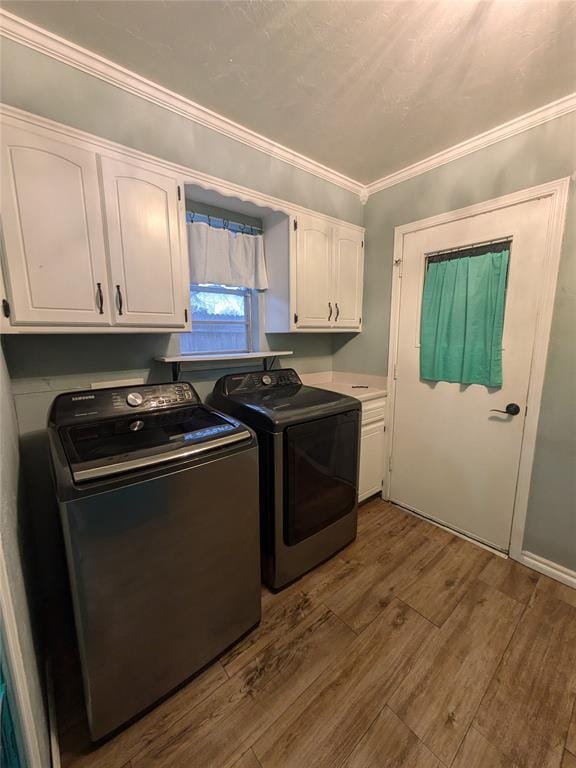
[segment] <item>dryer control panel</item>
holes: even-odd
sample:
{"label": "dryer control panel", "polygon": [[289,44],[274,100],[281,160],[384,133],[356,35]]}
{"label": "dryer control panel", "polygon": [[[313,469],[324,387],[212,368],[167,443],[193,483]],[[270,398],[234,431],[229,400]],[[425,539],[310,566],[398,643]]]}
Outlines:
{"label": "dryer control panel", "polygon": [[224,379],[224,388],[225,394],[236,394],[254,392],[265,390],[277,387],[302,384],[301,380],[297,373],[294,369],[280,369],[276,370],[227,375]]}

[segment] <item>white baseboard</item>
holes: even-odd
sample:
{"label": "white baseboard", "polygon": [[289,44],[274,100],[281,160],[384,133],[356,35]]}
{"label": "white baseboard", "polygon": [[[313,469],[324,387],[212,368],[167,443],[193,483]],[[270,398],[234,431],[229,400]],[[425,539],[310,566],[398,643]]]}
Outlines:
{"label": "white baseboard", "polygon": [[508,553],[499,549],[488,543],[475,538],[462,531],[444,524],[422,513],[417,510],[411,509],[395,501],[391,500],[385,496],[383,491],[381,495],[382,500],[386,501],[396,506],[406,512],[406,513],[426,522],[487,551],[496,556],[506,559],[509,557]]}
{"label": "white baseboard", "polygon": [[573,570],[537,555],[526,551],[522,551],[519,556],[514,558],[523,564],[568,586],[576,589],[576,571]]}

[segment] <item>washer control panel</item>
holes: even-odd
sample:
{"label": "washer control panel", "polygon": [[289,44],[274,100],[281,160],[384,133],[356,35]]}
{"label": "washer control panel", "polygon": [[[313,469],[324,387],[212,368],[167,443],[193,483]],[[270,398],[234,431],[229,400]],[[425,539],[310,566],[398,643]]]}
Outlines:
{"label": "washer control panel", "polygon": [[51,413],[51,421],[59,425],[125,415],[153,411],[180,406],[190,406],[201,402],[193,386],[186,381],[167,384],[145,385],[134,387],[122,387],[66,393],[58,396],[55,401]]}
{"label": "washer control panel", "polygon": [[225,377],[225,390],[226,394],[255,392],[272,388],[293,385],[301,385],[302,383],[297,373],[294,369],[281,369],[272,371],[235,374]]}

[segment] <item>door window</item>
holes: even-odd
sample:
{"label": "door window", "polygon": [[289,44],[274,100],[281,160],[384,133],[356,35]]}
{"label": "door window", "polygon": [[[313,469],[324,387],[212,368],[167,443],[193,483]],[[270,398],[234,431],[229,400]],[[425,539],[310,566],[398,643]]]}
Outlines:
{"label": "door window", "polygon": [[427,261],[422,304],[420,335],[420,376],[422,380],[455,382],[466,384],[480,384],[490,387],[502,387],[502,342],[506,288],[510,248],[510,240],[503,243],[429,255]]}

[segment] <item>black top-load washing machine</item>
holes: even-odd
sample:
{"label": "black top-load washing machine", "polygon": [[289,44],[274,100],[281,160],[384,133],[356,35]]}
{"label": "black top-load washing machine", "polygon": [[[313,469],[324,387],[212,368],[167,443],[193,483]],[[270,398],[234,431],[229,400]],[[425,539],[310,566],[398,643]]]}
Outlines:
{"label": "black top-load washing machine", "polygon": [[257,443],[254,433],[238,421],[202,405],[193,387],[180,383],[66,393],[57,397],[51,409],[48,428],[55,484],[62,519],[91,736],[96,741],[141,712],[215,658],[260,620],[259,480]]}
{"label": "black top-load washing machine", "polygon": [[334,554],[356,537],[361,403],[354,398],[303,384],[294,369],[281,370],[226,375],[216,383],[210,402],[218,409],[234,416],[255,430],[259,442],[262,569],[264,583],[276,590],[282,588]]}

